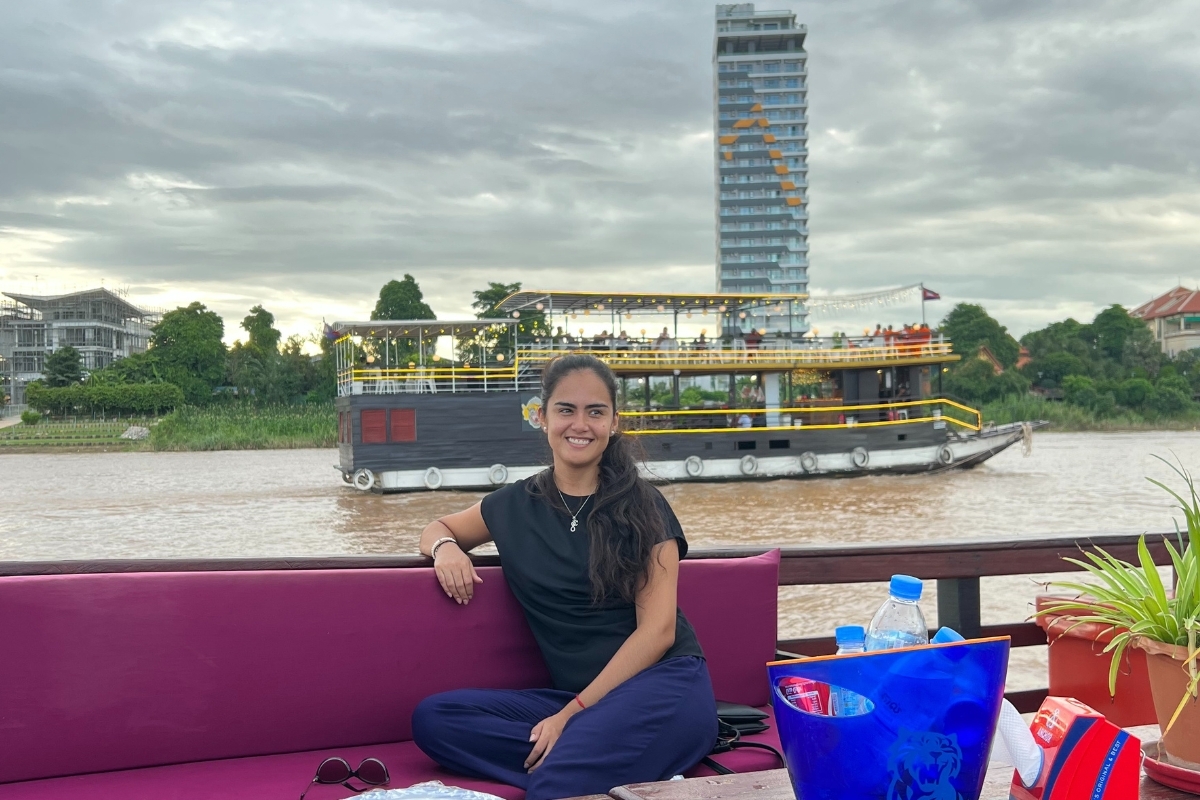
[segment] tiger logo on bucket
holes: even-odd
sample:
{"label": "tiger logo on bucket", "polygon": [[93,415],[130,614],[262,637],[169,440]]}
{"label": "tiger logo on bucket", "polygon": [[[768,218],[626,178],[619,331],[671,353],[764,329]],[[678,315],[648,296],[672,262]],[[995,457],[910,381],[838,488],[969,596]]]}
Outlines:
{"label": "tiger logo on bucket", "polygon": [[955,734],[945,735],[933,732],[915,732],[902,729],[889,754],[889,771],[892,777],[888,792],[888,800],[963,800],[951,781],[958,776],[962,763],[962,752]]}

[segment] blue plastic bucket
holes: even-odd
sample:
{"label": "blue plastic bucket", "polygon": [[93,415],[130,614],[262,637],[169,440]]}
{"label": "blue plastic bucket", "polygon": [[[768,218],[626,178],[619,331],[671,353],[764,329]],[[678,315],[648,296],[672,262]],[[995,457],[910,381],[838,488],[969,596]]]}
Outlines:
{"label": "blue plastic bucket", "polygon": [[[1005,637],[772,663],[768,665],[773,706],[789,774],[798,800],[979,800],[1003,695],[1010,641]],[[796,700],[796,678],[830,686],[830,691],[848,690],[866,698],[864,714],[834,717],[802,710],[805,700]]]}

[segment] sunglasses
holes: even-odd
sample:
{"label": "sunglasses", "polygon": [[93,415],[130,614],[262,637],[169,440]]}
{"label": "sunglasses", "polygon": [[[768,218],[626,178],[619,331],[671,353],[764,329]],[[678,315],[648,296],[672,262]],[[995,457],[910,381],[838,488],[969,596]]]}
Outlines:
{"label": "sunglasses", "polygon": [[357,793],[364,792],[367,788],[358,788],[349,783],[350,778],[356,778],[372,787],[386,785],[391,781],[386,766],[377,758],[365,758],[356,770],[351,769],[349,763],[339,757],[331,757],[326,759],[318,766],[315,776],[299,798],[302,800],[313,785],[333,785],[340,784]]}

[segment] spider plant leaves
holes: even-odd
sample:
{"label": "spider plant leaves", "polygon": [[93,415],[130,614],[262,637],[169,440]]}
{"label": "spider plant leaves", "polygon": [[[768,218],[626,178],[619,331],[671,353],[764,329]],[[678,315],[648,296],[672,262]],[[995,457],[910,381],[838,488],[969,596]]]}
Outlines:
{"label": "spider plant leaves", "polygon": [[1080,551],[1081,558],[1067,557],[1063,560],[1088,574],[1090,582],[1063,581],[1054,583],[1056,587],[1074,592],[1077,596],[1042,610],[1036,615],[1068,615],[1071,623],[1065,634],[1081,625],[1094,624],[1104,627],[1094,638],[1111,637],[1102,652],[1110,655],[1109,692],[1114,693],[1121,660],[1127,650],[1139,637],[1187,648],[1190,685],[1187,697],[1194,697],[1198,689],[1197,661],[1200,651],[1196,646],[1197,624],[1200,619],[1200,554],[1194,545],[1200,534],[1200,498],[1193,477],[1180,461],[1178,465],[1156,455],[1183,481],[1187,489],[1180,492],[1153,478],[1148,479],[1176,501],[1186,523],[1186,534],[1176,523],[1176,543],[1164,537],[1163,543],[1176,577],[1173,596],[1158,570],[1144,536],[1138,537],[1136,563],[1125,562],[1099,547]]}
{"label": "spider plant leaves", "polygon": [[1149,589],[1150,593],[1147,599],[1157,606],[1156,611],[1160,614],[1165,615],[1169,613],[1169,604],[1166,591],[1157,568],[1149,552],[1144,535],[1138,539],[1137,549],[1139,560],[1145,579],[1146,585]]}

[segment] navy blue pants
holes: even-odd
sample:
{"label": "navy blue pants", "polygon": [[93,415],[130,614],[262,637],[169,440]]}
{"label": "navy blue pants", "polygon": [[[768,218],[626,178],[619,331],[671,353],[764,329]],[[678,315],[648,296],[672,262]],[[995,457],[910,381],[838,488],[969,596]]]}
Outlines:
{"label": "navy blue pants", "polygon": [[613,787],[630,783],[663,780],[691,768],[710,752],[717,738],[716,704],[705,660],[697,657],[681,657],[659,662],[623,683],[591,707],[573,715],[542,765],[529,774],[523,764],[534,746],[529,740],[533,726],[573,701],[574,693],[548,689],[516,690],[468,689],[445,692],[425,698],[415,709],[412,722],[414,740],[421,750],[443,767],[463,775],[490,779],[526,789],[526,800],[552,800],[590,794],[605,794]]}

